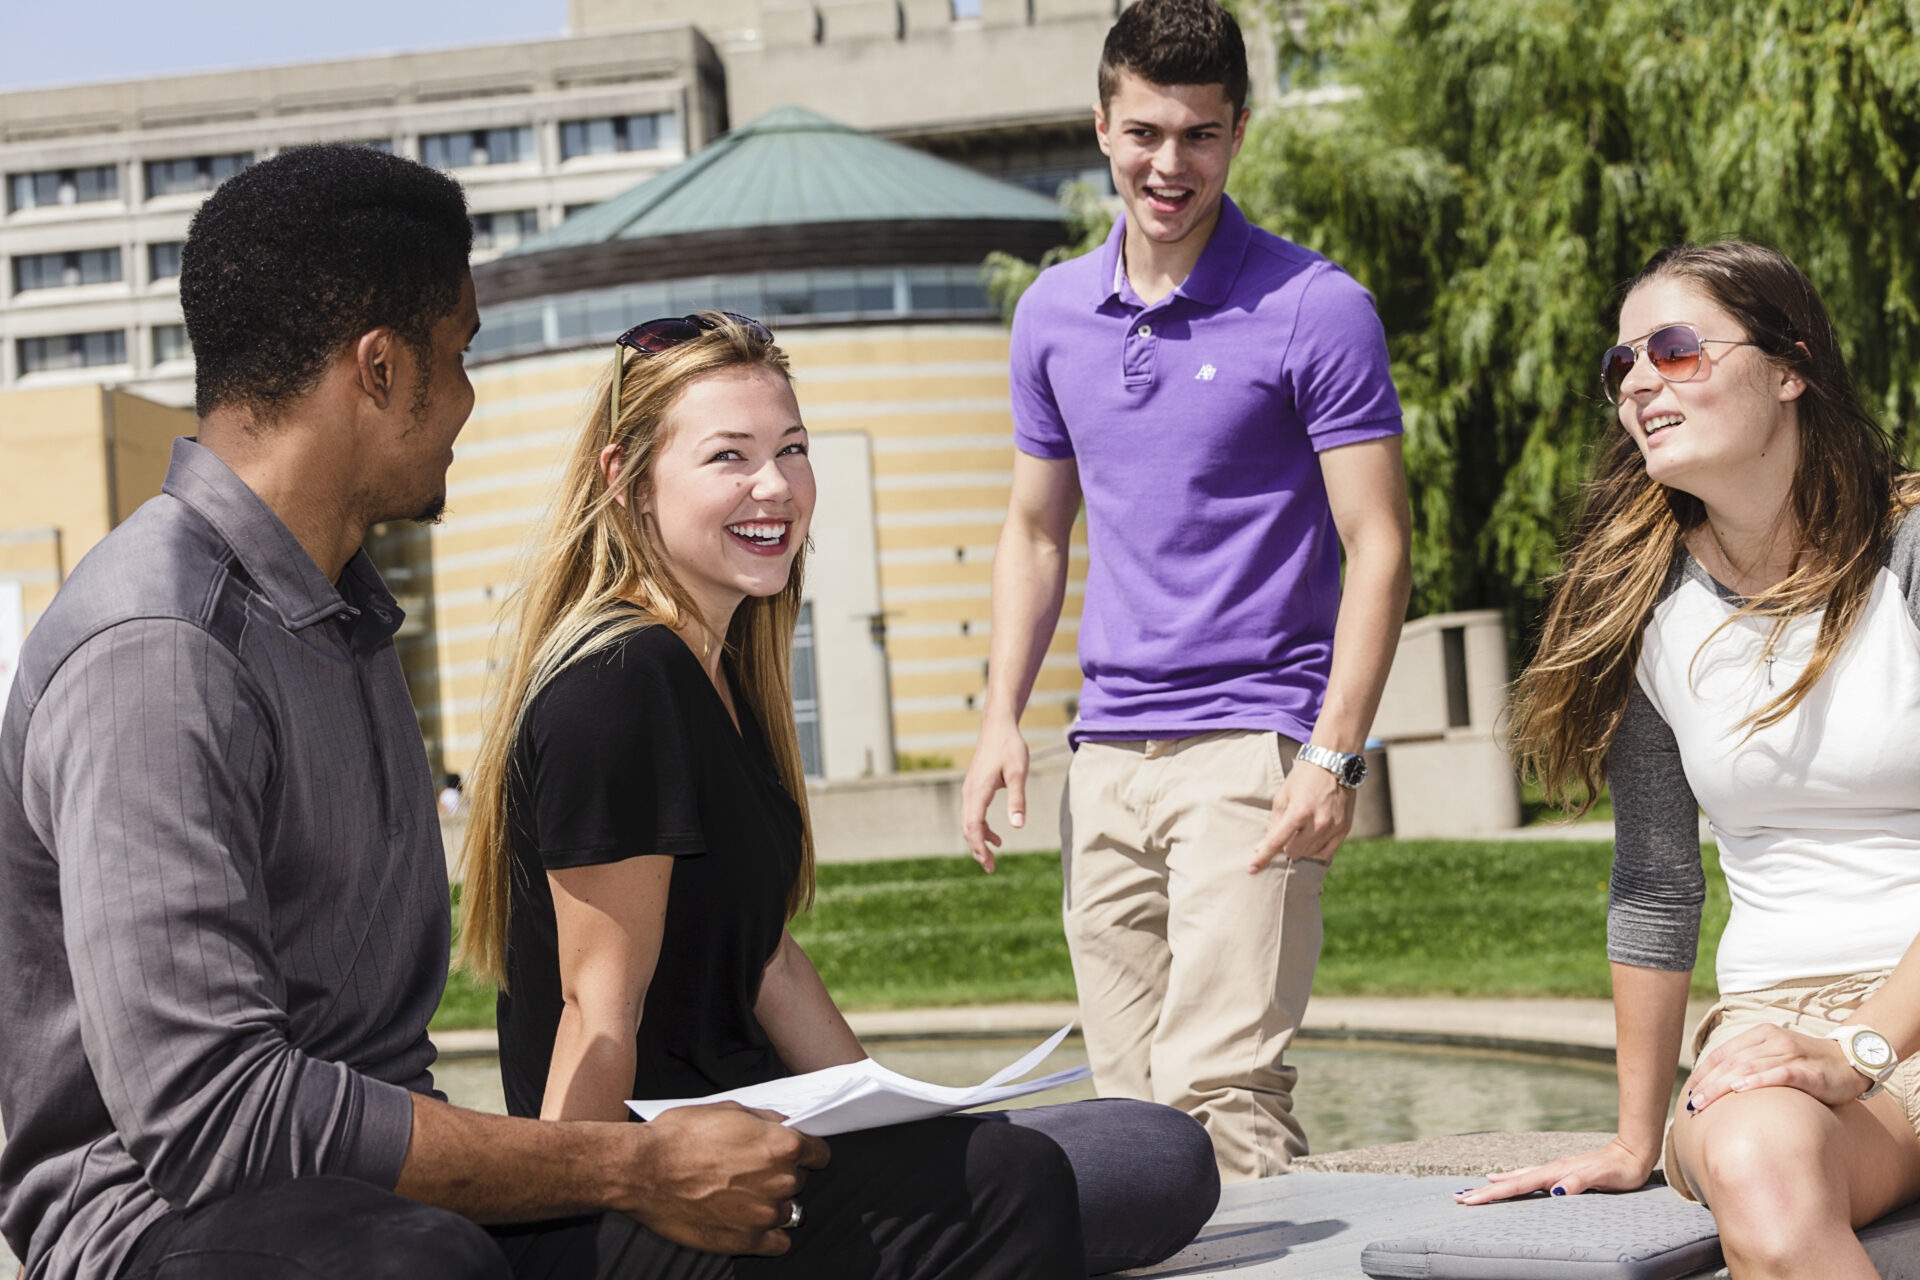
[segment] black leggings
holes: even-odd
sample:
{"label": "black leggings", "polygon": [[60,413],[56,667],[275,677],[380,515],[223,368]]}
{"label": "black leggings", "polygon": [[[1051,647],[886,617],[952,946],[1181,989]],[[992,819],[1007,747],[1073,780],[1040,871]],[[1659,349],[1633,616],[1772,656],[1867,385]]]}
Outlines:
{"label": "black leggings", "polygon": [[667,1243],[623,1216],[610,1214],[490,1229],[356,1181],[328,1176],[301,1179],[166,1215],[141,1236],[120,1273],[123,1280],[300,1280],[349,1275],[374,1280],[796,1280],[1051,1280],[1149,1264],[1190,1241],[1215,1206],[1219,1186],[1204,1132],[1184,1114],[1150,1104],[1114,1100],[977,1116],[955,1116],[832,1138],[832,1164],[812,1174],[802,1195],[807,1223],[791,1233],[793,1248],[781,1258],[726,1258]]}

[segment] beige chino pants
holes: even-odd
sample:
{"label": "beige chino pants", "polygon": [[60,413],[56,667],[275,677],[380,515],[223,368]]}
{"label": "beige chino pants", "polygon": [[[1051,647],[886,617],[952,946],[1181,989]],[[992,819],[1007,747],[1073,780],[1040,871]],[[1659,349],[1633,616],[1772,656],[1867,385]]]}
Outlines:
{"label": "beige chino pants", "polygon": [[1081,743],[1071,764],[1063,807],[1064,918],[1078,990],[1087,1049],[1099,1094],[1151,1100],[1178,1107],[1198,1118],[1210,1133],[1223,1180],[1246,1180],[1284,1172],[1308,1147],[1291,1105],[1297,1071],[1282,1060],[1305,1011],[1321,944],[1320,900],[1327,864],[1279,859],[1256,877],[1246,870],[1299,745],[1272,732],[1233,730],[1185,738]]}

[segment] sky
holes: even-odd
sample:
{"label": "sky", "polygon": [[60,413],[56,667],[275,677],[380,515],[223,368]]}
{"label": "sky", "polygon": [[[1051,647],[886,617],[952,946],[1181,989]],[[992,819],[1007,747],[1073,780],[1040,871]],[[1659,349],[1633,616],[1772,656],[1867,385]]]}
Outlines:
{"label": "sky", "polygon": [[11,90],[475,45],[561,35],[566,25],[567,0],[259,0],[0,0],[0,92]]}

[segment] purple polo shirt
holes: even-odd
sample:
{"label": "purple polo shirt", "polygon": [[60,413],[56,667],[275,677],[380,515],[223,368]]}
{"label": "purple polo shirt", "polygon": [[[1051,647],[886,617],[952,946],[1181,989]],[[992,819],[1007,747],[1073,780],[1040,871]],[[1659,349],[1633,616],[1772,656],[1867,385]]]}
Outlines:
{"label": "purple polo shirt", "polygon": [[1324,257],[1250,225],[1231,200],[1224,197],[1220,221],[1190,276],[1178,289],[1151,307],[1139,300],[1119,267],[1124,218],[1100,250],[1046,270],[1021,299],[1012,328],[1012,404],[1017,447],[1035,457],[1075,460],[1087,512],[1091,558],[1079,635],[1079,658],[1086,678],[1073,739],[1179,737],[1232,728],[1273,730],[1306,741],[1325,695],[1340,588],[1340,548],[1316,454],[1324,450],[1402,432],[1383,330],[1367,291]]}

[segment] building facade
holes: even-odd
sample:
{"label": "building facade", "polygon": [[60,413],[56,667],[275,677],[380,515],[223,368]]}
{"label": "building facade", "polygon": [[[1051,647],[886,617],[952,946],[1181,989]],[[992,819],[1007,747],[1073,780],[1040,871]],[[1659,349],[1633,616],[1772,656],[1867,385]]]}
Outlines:
{"label": "building facade", "polygon": [[677,23],[520,44],[0,94],[0,390],[113,382],[170,404],[191,403],[192,363],[177,300],[179,253],[192,215],[211,188],[246,165],[289,147],[323,141],[355,142],[408,156],[451,172],[468,192],[479,263],[687,157],[726,128],[723,72],[713,47],[694,26]]}

